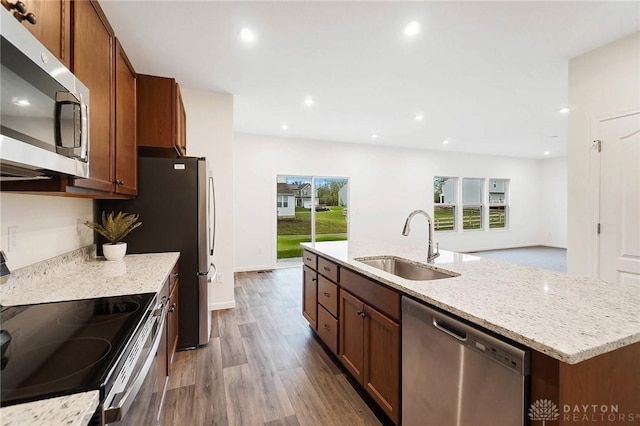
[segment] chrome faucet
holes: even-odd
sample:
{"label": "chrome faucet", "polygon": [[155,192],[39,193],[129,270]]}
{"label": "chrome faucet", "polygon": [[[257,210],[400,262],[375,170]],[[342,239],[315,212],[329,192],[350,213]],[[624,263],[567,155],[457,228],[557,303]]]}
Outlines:
{"label": "chrome faucet", "polygon": [[402,233],[403,236],[408,236],[410,231],[410,223],[412,219],[415,215],[420,214],[424,215],[427,219],[428,223],[428,241],[427,262],[431,262],[440,255],[439,250],[439,245],[436,246],[436,253],[433,252],[433,223],[431,218],[428,213],[423,210],[415,210],[410,213],[405,222],[404,227]]}

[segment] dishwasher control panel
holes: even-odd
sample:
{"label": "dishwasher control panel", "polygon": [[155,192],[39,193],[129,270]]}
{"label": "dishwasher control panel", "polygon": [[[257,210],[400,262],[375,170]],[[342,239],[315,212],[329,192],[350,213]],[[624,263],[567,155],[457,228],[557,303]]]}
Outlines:
{"label": "dishwasher control panel", "polygon": [[528,374],[525,363],[526,359],[522,353],[517,354],[513,354],[491,344],[483,339],[479,339],[472,335],[468,335],[468,347],[482,353],[515,372],[521,374]]}

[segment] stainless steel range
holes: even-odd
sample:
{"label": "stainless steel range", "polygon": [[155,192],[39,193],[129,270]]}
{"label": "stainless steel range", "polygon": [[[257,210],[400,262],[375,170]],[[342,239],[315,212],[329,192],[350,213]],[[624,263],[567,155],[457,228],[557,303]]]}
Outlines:
{"label": "stainless steel range", "polygon": [[93,424],[155,424],[159,399],[157,395],[155,360],[164,325],[166,304],[153,293],[7,307],[3,307],[0,313],[2,344],[0,394],[0,407],[92,390],[100,391],[100,405],[92,421]]}

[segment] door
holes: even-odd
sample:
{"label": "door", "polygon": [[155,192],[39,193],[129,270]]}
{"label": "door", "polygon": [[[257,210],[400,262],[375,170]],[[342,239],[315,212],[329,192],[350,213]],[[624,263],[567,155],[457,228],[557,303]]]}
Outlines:
{"label": "door", "polygon": [[594,148],[599,149],[599,205],[598,212],[599,234],[597,264],[598,277],[604,281],[613,282],[635,283],[640,285],[640,166],[640,111],[611,118],[599,120],[595,123],[595,137],[596,141]]}
{"label": "door", "polygon": [[136,105],[136,74],[118,40],[116,38],[115,49],[115,193],[133,195],[137,194],[137,178]]}
{"label": "door", "polygon": [[302,301],[303,315],[311,326],[313,330],[317,330],[317,273],[305,265],[303,268],[303,299]]}

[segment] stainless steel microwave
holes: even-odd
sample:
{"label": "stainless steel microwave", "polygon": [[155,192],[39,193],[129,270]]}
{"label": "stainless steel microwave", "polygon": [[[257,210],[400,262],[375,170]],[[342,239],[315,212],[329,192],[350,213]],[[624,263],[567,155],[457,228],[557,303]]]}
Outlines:
{"label": "stainless steel microwave", "polygon": [[0,8],[1,54],[0,164],[1,180],[39,179],[62,175],[84,178],[89,177],[89,90],[74,75],[4,8]]}

